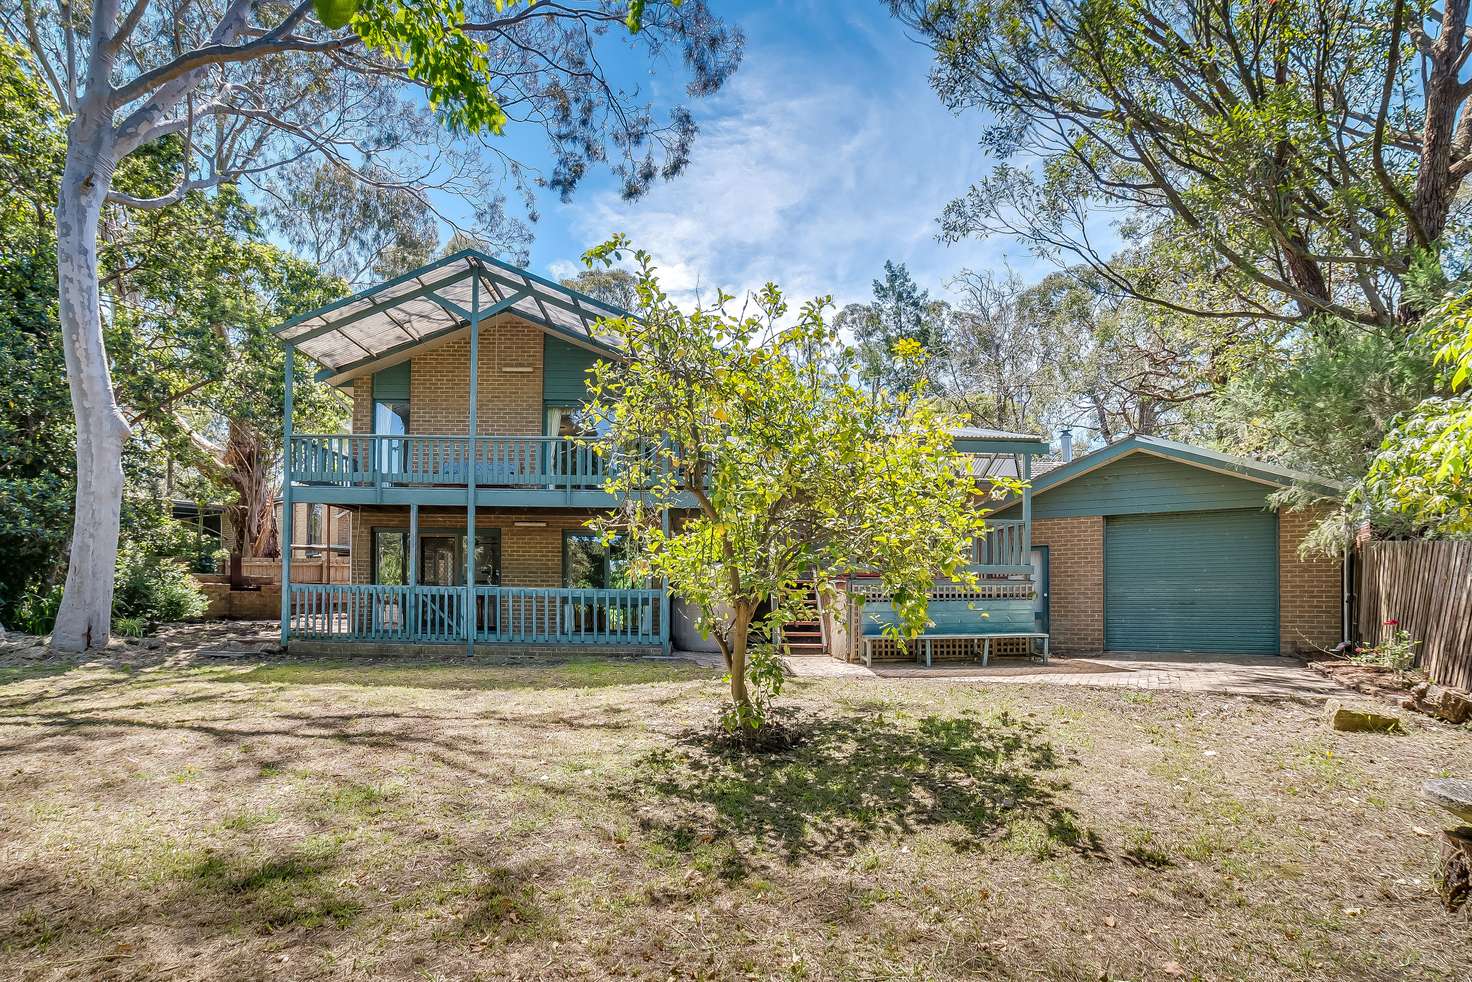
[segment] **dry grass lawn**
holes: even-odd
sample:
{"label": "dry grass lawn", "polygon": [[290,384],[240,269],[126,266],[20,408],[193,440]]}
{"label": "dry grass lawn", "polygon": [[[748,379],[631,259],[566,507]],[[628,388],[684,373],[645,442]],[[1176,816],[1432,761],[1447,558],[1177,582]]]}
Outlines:
{"label": "dry grass lawn", "polygon": [[1416,797],[1423,778],[1472,769],[1472,732],[1415,720],[1407,737],[1332,733],[1313,704],[1071,688],[864,680],[795,682],[784,699],[811,722],[813,738],[789,754],[738,760],[713,753],[697,733],[713,717],[722,689],[710,672],[681,663],[579,659],[548,667],[278,660],[250,663],[0,669],[0,979],[914,978],[1472,979],[1472,918],[1444,914],[1429,885],[1441,817]]}

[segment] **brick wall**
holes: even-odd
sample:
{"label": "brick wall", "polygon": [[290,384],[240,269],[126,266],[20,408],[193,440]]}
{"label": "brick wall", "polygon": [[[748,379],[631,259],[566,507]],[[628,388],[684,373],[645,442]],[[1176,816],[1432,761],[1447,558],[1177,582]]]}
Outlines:
{"label": "brick wall", "polygon": [[[482,324],[479,350],[477,428],[479,434],[541,435],[543,427],[543,334],[539,328],[512,316],[503,315]],[[466,434],[468,418],[469,338],[466,334],[431,348],[411,360],[410,391],[410,431],[414,433],[449,435]],[[372,374],[354,380],[353,432],[373,433],[372,400]]]}
{"label": "brick wall", "polygon": [[[583,530],[591,512],[517,512],[477,511],[477,529],[499,529],[501,541],[502,584],[506,586],[554,587],[562,585],[562,533],[568,529]],[[409,528],[408,508],[365,508],[360,511],[353,526],[352,583],[372,582],[372,528],[377,527]],[[443,529],[452,534],[462,533],[466,524],[464,510],[420,508],[420,530]],[[516,521],[545,522],[545,528],[516,527]]]}
{"label": "brick wall", "polygon": [[[1065,654],[1083,654],[1103,651],[1104,606],[1103,547],[1104,519],[1098,516],[1078,518],[1045,518],[1035,520],[1033,544],[1049,546],[1051,631],[1053,650]],[[1318,647],[1331,648],[1340,640],[1341,564],[1331,560],[1299,558],[1298,548],[1306,532],[1318,517],[1316,513],[1283,511],[1279,516],[1279,569],[1281,650],[1285,655]]]}
{"label": "brick wall", "polygon": [[353,410],[350,432],[368,434],[374,433],[373,408],[373,383],[372,374],[356,378],[352,385]]}
{"label": "brick wall", "polygon": [[236,620],[279,620],[281,599],[279,583],[262,585],[259,590],[245,591],[231,590],[228,583],[211,578],[195,577],[209,602],[203,618],[207,620],[219,619]]}
{"label": "brick wall", "polygon": [[1299,547],[1307,531],[1321,516],[1321,512],[1306,509],[1295,512],[1284,510],[1279,513],[1279,567],[1281,651],[1286,654],[1322,648],[1331,648],[1341,640],[1342,568],[1338,561],[1323,559],[1302,559],[1299,555]]}
{"label": "brick wall", "polygon": [[1051,648],[1060,654],[1087,654],[1100,652],[1103,647],[1104,603],[1103,554],[1104,521],[1101,516],[1035,519],[1032,540],[1034,546],[1048,546],[1050,583],[1049,598]]}

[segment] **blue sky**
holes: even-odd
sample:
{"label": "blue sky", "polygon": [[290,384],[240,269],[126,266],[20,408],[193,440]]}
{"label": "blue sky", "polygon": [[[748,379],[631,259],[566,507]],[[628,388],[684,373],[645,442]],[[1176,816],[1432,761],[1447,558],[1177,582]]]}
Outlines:
{"label": "blue sky", "polygon": [[[991,162],[976,143],[985,120],[977,114],[956,119],[944,109],[927,82],[930,52],[910,39],[878,0],[782,2],[711,1],[713,9],[743,26],[748,40],[744,64],[719,96],[692,104],[701,129],[688,170],[635,203],[620,200],[613,181],[601,171],[585,182],[569,205],[544,194],[531,261],[532,270],[564,277],[576,272],[582,251],[620,230],[657,257],[667,291],[689,300],[698,288],[709,299],[717,285],[739,295],[774,279],[794,298],[831,293],[839,304],[865,299],[886,258],[906,263],[921,285],[942,296],[945,282],[959,270],[1011,267],[1031,281],[1046,271],[1021,245],[1009,239],[972,240],[948,247],[936,241],[936,219],[944,205],[990,168]],[[657,99],[678,91],[682,76],[679,65],[648,82]]]}

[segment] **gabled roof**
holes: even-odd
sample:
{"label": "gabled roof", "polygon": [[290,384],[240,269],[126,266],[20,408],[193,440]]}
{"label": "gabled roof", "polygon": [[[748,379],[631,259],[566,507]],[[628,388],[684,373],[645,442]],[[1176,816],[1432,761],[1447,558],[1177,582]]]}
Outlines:
{"label": "gabled roof", "polygon": [[[1144,453],[1278,488],[1301,484],[1331,494],[1338,494],[1344,489],[1335,482],[1316,475],[1248,458],[1231,455],[1193,445],[1152,436],[1131,435],[1054,468],[1034,478],[1031,484],[1034,497],[1131,454]],[[997,506],[997,510],[1012,507],[1019,499],[1010,499]]]}
{"label": "gabled roof", "polygon": [[318,377],[336,384],[371,368],[384,367],[409,357],[409,351],[467,330],[477,282],[479,286],[479,315],[484,320],[508,312],[537,325],[551,335],[611,357],[620,357],[617,340],[597,330],[598,319],[631,316],[628,312],[470,248],[294,318],[273,329],[273,333],[325,367]]}

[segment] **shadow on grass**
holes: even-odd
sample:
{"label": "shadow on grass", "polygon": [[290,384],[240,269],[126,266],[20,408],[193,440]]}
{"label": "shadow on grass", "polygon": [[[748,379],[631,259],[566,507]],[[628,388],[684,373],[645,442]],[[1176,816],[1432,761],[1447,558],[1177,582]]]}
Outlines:
{"label": "shadow on grass", "polygon": [[72,670],[75,666],[68,664],[51,664],[44,663],[36,665],[0,666],[0,687],[34,679],[52,677],[65,674]]}
{"label": "shadow on grass", "polygon": [[297,850],[275,855],[248,858],[213,852],[191,869],[189,878],[204,892],[215,894],[236,923],[267,931],[290,926],[310,928],[329,923],[341,927],[352,921],[362,908],[361,902],[334,889],[329,876],[337,866],[336,858],[326,851]]}
{"label": "shadow on grass", "polygon": [[[709,734],[690,734],[676,748],[652,752],[643,759],[632,782],[619,792],[637,809],[641,824],[661,845],[690,854],[713,842],[743,840],[778,853],[788,862],[824,856],[852,855],[879,836],[908,835],[927,829],[943,830],[956,848],[972,849],[1020,831],[1029,840],[1023,848],[1041,856],[1060,848],[1102,858],[1105,852],[1096,833],[1080,827],[1076,814],[1056,800],[1067,785],[1053,774],[1062,764],[1038,725],[1004,712],[990,719],[973,714],[950,717],[855,713],[808,722],[808,739],[788,752],[756,755],[727,754],[715,749]],[[729,879],[742,871],[727,869],[721,873]]]}
{"label": "shadow on grass", "polygon": [[599,688],[657,683],[712,680],[718,677],[716,671],[687,662],[592,656],[559,660],[535,660],[513,663],[490,664],[468,660],[453,663],[395,660],[312,659],[271,662],[241,673],[221,676],[216,681],[234,683],[312,685],[340,684],[358,686],[466,690],[560,689]]}

